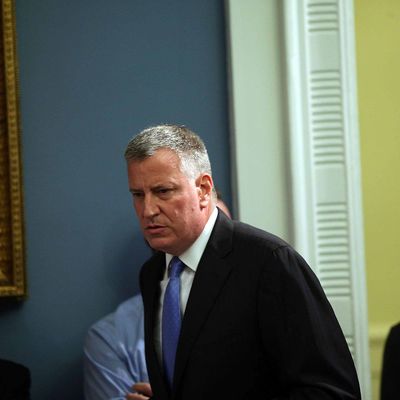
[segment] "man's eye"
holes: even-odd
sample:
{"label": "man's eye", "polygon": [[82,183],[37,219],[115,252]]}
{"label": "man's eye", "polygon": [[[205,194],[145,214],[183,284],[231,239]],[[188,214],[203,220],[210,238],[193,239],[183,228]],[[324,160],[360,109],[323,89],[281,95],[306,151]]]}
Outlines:
{"label": "man's eye", "polygon": [[161,188],[157,190],[157,194],[160,196],[164,197],[168,196],[172,193],[172,189],[170,188]]}
{"label": "man's eye", "polygon": [[133,198],[135,198],[135,199],[143,197],[143,193],[137,192],[131,192]]}

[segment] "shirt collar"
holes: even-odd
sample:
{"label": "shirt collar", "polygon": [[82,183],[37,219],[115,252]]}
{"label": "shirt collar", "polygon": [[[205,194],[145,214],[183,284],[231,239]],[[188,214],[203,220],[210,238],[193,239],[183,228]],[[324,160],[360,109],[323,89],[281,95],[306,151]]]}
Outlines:
{"label": "shirt collar", "polygon": [[[210,237],[216,221],[218,215],[218,211],[217,207],[215,207],[206,224],[202,232],[196,240],[186,251],[179,255],[179,259],[189,268],[195,272],[199,263],[206,246]],[[166,253],[166,268],[167,268],[173,256],[172,254]]]}

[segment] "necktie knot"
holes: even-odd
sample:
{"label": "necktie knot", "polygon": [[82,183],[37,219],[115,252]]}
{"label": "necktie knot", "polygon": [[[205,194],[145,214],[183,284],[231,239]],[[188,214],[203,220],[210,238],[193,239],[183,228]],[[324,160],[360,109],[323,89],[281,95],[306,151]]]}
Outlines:
{"label": "necktie knot", "polygon": [[183,270],[185,266],[184,264],[178,257],[174,256],[171,260],[169,266],[169,275],[170,279],[176,278],[180,278],[179,277]]}

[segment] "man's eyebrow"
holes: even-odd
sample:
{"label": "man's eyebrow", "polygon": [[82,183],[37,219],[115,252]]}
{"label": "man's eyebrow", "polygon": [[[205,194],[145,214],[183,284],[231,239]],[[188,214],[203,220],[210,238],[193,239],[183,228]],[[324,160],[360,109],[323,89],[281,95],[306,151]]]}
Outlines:
{"label": "man's eyebrow", "polygon": [[[167,184],[158,184],[150,188],[151,191],[156,191],[162,189],[171,189],[175,186],[174,185],[170,183],[165,183]],[[129,187],[129,192],[143,192],[143,190],[142,189],[130,188]]]}
{"label": "man's eyebrow", "polygon": [[159,184],[152,187],[151,188],[152,191],[156,190],[172,188],[173,186],[172,184],[168,183],[164,184]]}

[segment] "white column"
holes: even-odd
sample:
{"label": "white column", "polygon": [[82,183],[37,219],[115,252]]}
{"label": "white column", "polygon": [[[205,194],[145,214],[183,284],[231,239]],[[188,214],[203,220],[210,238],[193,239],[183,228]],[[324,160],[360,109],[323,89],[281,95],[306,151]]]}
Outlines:
{"label": "white column", "polygon": [[356,364],[364,398],[370,400],[370,384],[363,230],[357,112],[353,9],[351,0],[227,0],[227,7],[232,126],[237,183],[236,191],[240,219],[282,236],[291,242],[315,270],[340,322]]}
{"label": "white column", "polygon": [[233,195],[237,197],[237,207],[240,220],[272,232],[290,241],[290,210],[288,177],[290,172],[289,155],[286,131],[284,103],[284,72],[283,29],[280,16],[280,0],[232,0],[227,3],[229,54],[231,116],[232,133],[234,137],[233,162],[236,167],[236,184]]}
{"label": "white column", "polygon": [[284,7],[289,110],[294,218],[294,245],[309,261],[314,268],[342,326],[358,371],[364,399],[370,399],[370,382],[363,233],[356,89],[354,30],[352,2],[348,0],[286,0]]}

